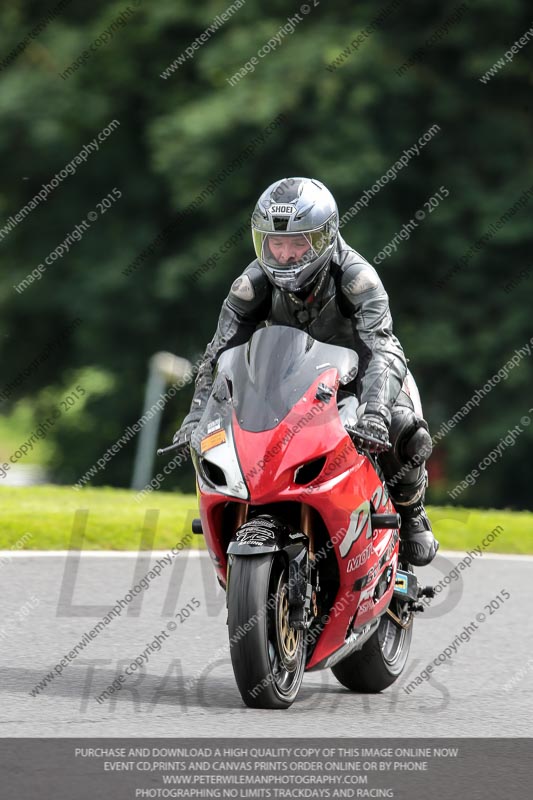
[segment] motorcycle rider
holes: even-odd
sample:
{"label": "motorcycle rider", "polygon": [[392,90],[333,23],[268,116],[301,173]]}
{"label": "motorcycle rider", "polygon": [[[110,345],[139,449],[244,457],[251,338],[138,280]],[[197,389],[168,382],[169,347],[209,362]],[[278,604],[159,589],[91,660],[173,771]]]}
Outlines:
{"label": "motorcycle rider", "polygon": [[[412,378],[410,392],[405,355],[398,340],[393,334],[387,294],[375,269],[340,237],[337,205],[329,190],[318,180],[298,177],[279,180],[268,187],[259,198],[252,216],[252,237],[257,257],[233,283],[221,311],[216,332],[206,350],[197,374],[195,391],[190,410],[174,438],[174,443],[185,444],[189,441],[201,418],[211,391],[216,360],[224,350],[246,342],[260,323],[287,325],[304,330],[317,340],[354,349],[360,358],[354,388],[362,410],[352,431],[353,436],[360,434],[368,450],[376,453],[391,497],[401,517],[400,542],[402,556],[415,566],[427,565],[434,558],[439,545],[433,534],[423,504],[427,478],[425,462],[433,449],[427,423],[416,413],[410,394],[418,394]],[[390,437],[391,449],[384,452]]]}

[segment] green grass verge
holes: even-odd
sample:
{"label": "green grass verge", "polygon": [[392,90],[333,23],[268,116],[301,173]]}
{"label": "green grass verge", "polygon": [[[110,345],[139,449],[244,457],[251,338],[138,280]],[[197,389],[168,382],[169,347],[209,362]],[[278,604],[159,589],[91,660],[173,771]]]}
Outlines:
{"label": "green grass verge", "polygon": [[[198,515],[196,496],[161,492],[150,494],[137,504],[132,491],[106,488],[74,490],[69,487],[40,486],[24,488],[4,487],[0,489],[0,549],[67,549],[72,546],[72,534],[75,511],[87,508],[88,514],[82,547],[88,549],[134,550],[139,548],[146,511],[154,509],[158,512],[153,545],[153,549],[169,549],[189,532],[191,519]],[[429,507],[428,512],[442,548],[463,551],[479,546],[488,533],[494,531],[495,539],[484,549],[488,552],[499,552],[529,554],[533,553],[533,513],[459,508],[455,507]],[[189,546],[205,547],[203,536],[195,536]],[[500,525],[502,530],[494,530]]]}
{"label": "green grass verge", "polygon": [[[199,513],[195,495],[182,495],[174,493],[153,493],[146,496],[138,504],[134,499],[135,493],[131,491],[105,488],[75,490],[69,487],[47,485],[32,487],[4,487],[0,489],[0,549],[8,549],[24,538],[23,549],[61,550],[71,548],[74,516],[77,510],[88,509],[82,549],[139,550],[146,511],[156,509],[158,514],[153,545],[153,549],[169,549],[190,532],[190,520]],[[189,546],[204,547],[203,536],[196,536]]]}
{"label": "green grass verge", "polygon": [[[482,547],[485,552],[523,554],[533,554],[533,513],[526,511],[515,511],[492,509],[472,509],[449,506],[441,507],[429,506],[427,510],[434,530],[442,548],[459,551],[470,550],[477,546]],[[487,534],[492,532],[491,541],[486,541]],[[485,538],[485,546],[481,545]],[[500,526],[502,530],[496,529]]]}

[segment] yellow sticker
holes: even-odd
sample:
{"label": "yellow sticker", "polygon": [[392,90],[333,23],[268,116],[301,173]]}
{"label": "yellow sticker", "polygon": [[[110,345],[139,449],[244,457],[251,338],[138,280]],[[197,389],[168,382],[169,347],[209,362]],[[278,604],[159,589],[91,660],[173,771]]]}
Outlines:
{"label": "yellow sticker", "polygon": [[395,582],[395,590],[402,593],[407,593],[407,580],[406,576],[401,575],[397,575]]}
{"label": "yellow sticker", "polygon": [[201,442],[201,452],[203,453],[212,448],[226,442],[226,435],[224,430],[219,430],[205,437]]}

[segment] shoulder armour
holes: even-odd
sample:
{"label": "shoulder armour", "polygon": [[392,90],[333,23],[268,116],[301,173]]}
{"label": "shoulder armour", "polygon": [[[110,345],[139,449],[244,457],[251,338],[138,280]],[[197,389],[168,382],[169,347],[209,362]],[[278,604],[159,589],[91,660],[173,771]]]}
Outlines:
{"label": "shoulder armour", "polygon": [[349,267],[343,272],[342,289],[345,295],[350,299],[356,299],[358,295],[364,294],[364,293],[377,288],[381,283],[375,270],[370,266],[359,264],[354,264]]}
{"label": "shoulder armour", "polygon": [[271,296],[271,285],[255,259],[244,271],[241,275],[234,280],[231,286],[228,298],[228,302],[235,308],[244,313],[248,313],[252,312],[266,301]]}
{"label": "shoulder armour", "polygon": [[352,248],[347,245],[339,235],[339,247],[337,251],[337,259],[340,285],[343,296],[353,304],[360,300],[360,296],[377,289],[384,291],[381,281],[377,272],[374,268],[365,258]]}

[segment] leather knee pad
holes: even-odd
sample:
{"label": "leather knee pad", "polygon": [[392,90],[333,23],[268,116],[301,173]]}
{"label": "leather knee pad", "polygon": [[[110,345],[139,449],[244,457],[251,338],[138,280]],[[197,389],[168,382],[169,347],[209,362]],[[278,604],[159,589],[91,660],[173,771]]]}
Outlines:
{"label": "leather knee pad", "polygon": [[[427,428],[420,426],[407,438],[402,442],[402,454],[405,464],[420,465],[424,465],[427,460],[430,456],[433,448],[432,441]],[[424,423],[427,425],[424,420],[420,421]]]}
{"label": "leather knee pad", "polygon": [[390,431],[390,438],[394,453],[398,460],[404,464],[415,459],[419,463],[428,459],[432,451],[432,443],[428,428],[427,422],[415,414],[411,409],[403,407],[393,409]]}
{"label": "leather knee pad", "polygon": [[425,468],[425,462],[432,452],[432,443],[426,421],[416,415],[412,409],[405,406],[397,406],[393,409],[389,436],[392,446],[391,450],[381,455],[379,459],[391,497],[399,503],[411,503],[423,495],[427,482],[427,474]]}

